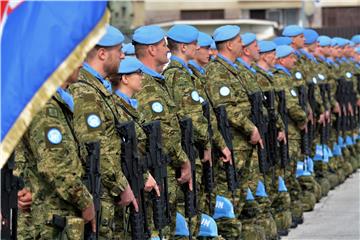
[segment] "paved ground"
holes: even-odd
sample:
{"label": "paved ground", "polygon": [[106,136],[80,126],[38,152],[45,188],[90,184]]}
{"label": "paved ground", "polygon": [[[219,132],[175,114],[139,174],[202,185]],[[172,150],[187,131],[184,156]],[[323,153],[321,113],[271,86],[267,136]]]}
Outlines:
{"label": "paved ground", "polygon": [[341,185],[330,191],[327,197],[323,198],[320,202],[316,204],[314,211],[304,214],[304,223],[295,229],[292,229],[287,237],[282,238],[282,240],[352,240],[360,240],[360,172],[359,170],[349,178]]}

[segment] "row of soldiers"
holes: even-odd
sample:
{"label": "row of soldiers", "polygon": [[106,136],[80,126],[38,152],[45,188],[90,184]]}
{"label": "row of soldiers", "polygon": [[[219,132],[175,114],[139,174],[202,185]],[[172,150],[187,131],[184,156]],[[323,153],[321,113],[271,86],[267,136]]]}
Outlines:
{"label": "row of soldiers", "polygon": [[240,34],[240,27],[232,25],[220,26],[210,36],[189,25],[174,25],[165,33],[159,26],[144,26],[136,29],[132,37],[133,51],[126,57],[122,50],[124,35],[113,26],[107,26],[106,33],[88,54],[85,60],[59,89],[32,121],[15,152],[16,174],[22,177],[25,187],[18,192],[18,239],[24,239],[278,239],[303,221],[303,212],[312,210],[317,202],[359,167],[360,77],[360,34],[351,40],[319,36],[316,31],[293,25],[285,27],[281,36],[269,41],[258,41],[253,33]]}

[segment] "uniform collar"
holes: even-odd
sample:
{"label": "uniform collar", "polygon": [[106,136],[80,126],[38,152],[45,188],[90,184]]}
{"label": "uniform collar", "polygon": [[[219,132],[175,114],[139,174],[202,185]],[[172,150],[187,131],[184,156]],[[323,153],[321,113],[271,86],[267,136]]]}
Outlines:
{"label": "uniform collar", "polygon": [[83,64],[83,68],[96,78],[100,81],[107,90],[111,93],[112,91],[112,87],[109,81],[102,77],[96,70],[91,67],[88,63],[84,62]]}
{"label": "uniform collar", "polygon": [[144,73],[149,75],[155,78],[157,78],[163,80],[165,79],[164,76],[152,69],[144,65],[143,68],[143,70],[142,70]]}
{"label": "uniform collar", "polygon": [[243,60],[243,59],[239,57],[238,59],[237,57],[237,61],[247,69],[253,73],[256,74],[256,70],[249,64]]}
{"label": "uniform collar", "polygon": [[234,68],[234,70],[238,70],[238,67],[235,63],[231,61],[227,58],[223,56],[223,55],[219,53],[217,56],[217,57],[221,59]]}
{"label": "uniform collar", "polygon": [[182,59],[174,55],[173,54],[170,58],[171,61],[175,61],[179,63],[187,70],[190,75],[192,75],[193,74],[191,69],[188,66],[186,62]]}
{"label": "uniform collar", "polygon": [[115,93],[126,102],[135,109],[137,109],[138,105],[138,103],[137,99],[131,98],[125,94],[120,91],[121,90],[116,90]]}
{"label": "uniform collar", "polygon": [[205,73],[206,73],[204,68],[197,63],[196,61],[192,60],[190,60],[189,63],[189,65],[193,66],[193,67],[203,75],[205,75]]}
{"label": "uniform collar", "polygon": [[317,61],[315,57],[304,49],[300,49],[300,51],[305,57],[314,62],[317,63]]}
{"label": "uniform collar", "polygon": [[275,76],[273,74],[270,70],[266,70],[260,66],[258,65],[256,65],[257,67],[271,77]]}
{"label": "uniform collar", "polygon": [[274,67],[278,70],[280,70],[284,72],[289,76],[292,76],[289,70],[285,67],[279,64],[275,64],[275,66]]}
{"label": "uniform collar", "polygon": [[72,95],[68,92],[60,87],[57,90],[57,92],[59,96],[61,99],[72,112],[74,111],[74,103]]}

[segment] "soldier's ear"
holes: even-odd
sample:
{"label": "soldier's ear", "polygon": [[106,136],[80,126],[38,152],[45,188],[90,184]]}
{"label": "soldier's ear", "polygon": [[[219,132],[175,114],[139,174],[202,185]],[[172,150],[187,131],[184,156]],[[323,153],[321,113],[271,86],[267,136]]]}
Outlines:
{"label": "soldier's ear", "polygon": [[157,50],[155,45],[149,45],[147,50],[150,55],[152,56],[156,56],[157,54]]}
{"label": "soldier's ear", "polygon": [[104,48],[99,48],[97,52],[97,55],[100,60],[104,61],[106,59],[107,53],[106,49]]}

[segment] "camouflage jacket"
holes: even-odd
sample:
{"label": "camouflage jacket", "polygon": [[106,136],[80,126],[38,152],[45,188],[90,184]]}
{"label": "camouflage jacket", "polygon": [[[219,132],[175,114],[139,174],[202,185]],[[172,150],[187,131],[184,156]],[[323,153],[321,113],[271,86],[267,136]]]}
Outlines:
{"label": "camouflage jacket", "polygon": [[177,61],[171,61],[167,68],[164,71],[165,83],[169,91],[171,97],[176,105],[177,114],[180,120],[185,117],[189,117],[192,119],[194,132],[194,141],[198,144],[204,146],[204,148],[210,148],[210,144],[208,132],[208,124],[207,120],[203,115],[202,104],[201,106],[199,93],[196,87],[193,76],[187,70],[182,64]]}
{"label": "camouflage jacket", "polygon": [[208,98],[208,94],[206,91],[205,85],[206,83],[206,79],[205,75],[201,74],[201,72],[192,65],[189,65],[189,66],[193,72],[194,76],[195,76],[194,80],[196,88],[198,91],[200,95],[200,102],[207,101],[209,102],[210,106],[210,116],[211,124],[213,132],[213,141],[216,146],[220,149],[224,149],[226,146],[226,144],[221,134],[218,129],[218,125],[217,121],[216,116],[210,103]]}
{"label": "camouflage jacket", "polygon": [[83,68],[80,70],[79,79],[77,83],[71,85],[70,89],[74,98],[74,126],[75,132],[81,144],[93,141],[100,141],[100,166],[102,183],[104,187],[103,190],[102,199],[105,199],[110,202],[124,190],[128,183],[122,171],[120,163],[120,157],[121,147],[120,149],[121,140],[116,130],[116,124],[119,120],[119,114],[116,107],[113,94],[107,90],[99,80]]}
{"label": "camouflage jacket", "polygon": [[35,224],[44,224],[51,221],[53,213],[62,216],[80,216],[80,210],[82,210],[92,203],[92,197],[83,183],[82,179],[84,172],[83,165],[84,163],[79,156],[81,149],[76,138],[72,125],[72,112],[63,101],[57,92],[47,103],[43,109],[35,116],[30,126],[22,138],[23,149],[27,155],[25,156],[27,172],[32,174],[27,175],[32,188],[31,189],[33,193],[32,216]]}
{"label": "camouflage jacket", "polygon": [[296,87],[293,83],[292,76],[290,76],[282,70],[276,69],[274,72],[274,79],[275,87],[277,91],[281,90],[285,90],[285,93],[289,123],[288,126],[288,138],[295,140],[300,140],[301,138],[299,126],[301,126],[305,124],[307,120],[306,114],[299,104],[298,91]]}
{"label": "camouflage jacket", "polygon": [[251,134],[255,126],[250,119],[251,107],[248,98],[248,92],[243,86],[243,82],[240,82],[238,70],[220,57],[216,57],[206,66],[206,88],[210,102],[214,108],[216,108],[221,105],[225,105],[230,125],[232,128],[232,133],[234,150],[243,150],[252,149],[253,147],[249,142]]}
{"label": "camouflage jacket", "polygon": [[180,128],[176,112],[176,106],[170,95],[164,80],[144,73],[142,83],[142,90],[133,96],[138,100],[139,105],[138,108],[138,112],[141,112],[142,116],[146,122],[157,120],[161,121],[161,125],[163,145],[163,149],[166,154],[170,156],[171,160],[171,167],[179,167],[188,160],[187,156],[183,150],[181,144],[181,135]]}

